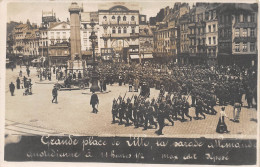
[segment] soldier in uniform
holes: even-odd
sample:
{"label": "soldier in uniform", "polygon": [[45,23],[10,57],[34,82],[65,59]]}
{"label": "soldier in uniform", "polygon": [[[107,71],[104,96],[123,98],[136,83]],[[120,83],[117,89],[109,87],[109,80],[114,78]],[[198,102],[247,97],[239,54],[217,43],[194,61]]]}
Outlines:
{"label": "soldier in uniform", "polygon": [[189,114],[189,110],[190,106],[189,103],[185,97],[183,97],[182,110],[182,121],[184,121],[184,115],[188,117],[188,119],[189,117],[191,122],[192,120],[192,118]]}
{"label": "soldier in uniform", "polygon": [[120,104],[119,115],[119,121],[120,119],[119,125],[122,125],[123,123],[123,121],[122,121],[124,117],[126,108],[126,104],[124,100],[124,98]]}
{"label": "soldier in uniform", "polygon": [[172,109],[170,104],[166,104],[165,110],[164,114],[165,112],[165,119],[167,119],[170,123],[171,121],[172,126],[174,126],[174,122],[173,121],[170,117],[170,116]]}
{"label": "soldier in uniform", "polygon": [[133,121],[131,122],[134,123],[133,114],[133,103],[132,105],[131,100],[129,97],[127,98],[126,111],[125,116],[127,124],[126,122],[126,126],[130,125],[129,122],[129,120]]}
{"label": "soldier in uniform", "polygon": [[204,114],[203,113],[203,106],[202,101],[200,97],[199,98],[198,96],[196,105],[195,110],[196,117],[198,120],[199,117],[198,116],[199,114],[203,116],[204,120],[206,118]]}
{"label": "soldier in uniform", "polygon": [[136,128],[137,128],[141,125],[143,125],[144,121],[144,112],[145,108],[144,101],[142,101],[138,108],[137,113],[137,119]]}
{"label": "soldier in uniform", "polygon": [[148,121],[150,125],[155,125],[155,129],[157,129],[157,125],[154,121],[153,115],[154,111],[154,108],[151,106],[149,101],[146,102],[146,103],[144,115],[145,119],[144,129],[142,130],[147,130],[148,123]]}
{"label": "soldier in uniform", "polygon": [[165,115],[164,111],[165,109],[163,102],[164,103],[163,101],[162,104],[161,102],[159,108],[158,112],[157,119],[159,125],[159,129],[155,132],[159,135],[162,135],[162,131],[165,125],[164,123]]}

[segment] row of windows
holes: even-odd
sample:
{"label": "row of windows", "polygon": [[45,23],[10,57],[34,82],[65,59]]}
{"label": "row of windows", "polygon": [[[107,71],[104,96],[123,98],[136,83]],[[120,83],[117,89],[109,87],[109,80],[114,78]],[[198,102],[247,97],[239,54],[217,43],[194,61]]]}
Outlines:
{"label": "row of windows", "polygon": [[249,34],[247,33],[250,32],[250,36],[253,37],[255,37],[255,29],[251,28],[247,29],[248,28],[244,28],[243,30],[242,28],[242,35],[240,29],[235,29],[235,37],[240,37],[240,36],[244,37],[248,37]]}
{"label": "row of windows", "polygon": [[[235,43],[235,52],[242,52],[240,51],[244,52],[248,52],[248,44],[246,43],[242,43],[242,49],[240,43]],[[250,52],[254,52],[255,50],[255,44],[256,43],[252,42],[250,44]]]}
{"label": "row of windows", "polygon": [[[67,41],[66,39],[61,39],[63,40],[57,39],[56,38],[56,43],[59,43]],[[51,40],[51,45],[54,45],[55,43],[55,41],[53,40]]]}
{"label": "row of windows", "polygon": [[[60,32],[56,32],[56,37],[59,38],[60,38],[60,34],[62,34]],[[63,39],[67,38],[66,37],[66,32],[62,32]],[[54,39],[54,32],[51,32],[51,39]]]}
{"label": "row of windows", "polygon": [[[119,27],[118,26],[117,31],[116,33],[116,29],[114,26],[112,29],[112,34],[118,33],[119,34],[123,33],[127,33],[127,28],[125,27],[123,28]],[[135,33],[135,28],[133,27],[132,26],[131,33]],[[107,32],[105,28],[105,34]]]}
{"label": "row of windows", "polygon": [[[235,18],[237,23],[250,22],[255,22],[255,14],[249,14],[251,15],[243,14],[239,14],[241,15],[236,15]],[[224,24],[227,23],[231,23],[231,16],[229,15],[220,15],[219,20],[219,21],[222,25],[223,22]]]}
{"label": "row of windows", "polygon": [[[214,23],[211,27],[211,25],[208,25],[208,32],[216,32],[216,25]],[[212,26],[212,30],[211,28]]]}
{"label": "row of windows", "polygon": [[[211,37],[213,38],[209,37],[208,38],[209,45],[214,44],[218,43],[216,41],[216,37]],[[212,41],[213,39],[213,43]]]}
{"label": "row of windows", "polygon": [[196,34],[201,35],[199,34],[204,34],[205,32],[205,28],[203,27],[201,28],[190,28],[190,34],[195,34],[195,30],[196,32]]}
{"label": "row of windows", "polygon": [[255,22],[255,14],[248,15],[244,14],[239,14],[241,15],[236,15],[236,22]]}
{"label": "row of windows", "polygon": [[[176,36],[178,35],[173,32],[175,31],[169,31],[165,32],[159,32],[157,36],[159,37],[157,38],[167,38],[171,36],[176,35]],[[177,31],[176,32],[177,34]]]}
{"label": "row of windows", "polygon": [[[121,16],[117,16],[117,20],[117,21],[121,21]],[[131,21],[135,21],[135,16],[131,16]],[[123,16],[122,19],[124,21],[126,21],[127,17],[126,19],[126,16]],[[107,21],[107,16],[104,16],[103,19],[105,21]],[[114,16],[110,17],[114,20],[116,19],[116,17]]]}
{"label": "row of windows", "polygon": [[204,39],[200,39],[194,40],[196,39],[191,39],[190,44],[191,45],[196,45],[195,41],[196,43],[197,41],[197,45],[205,45],[205,39],[203,38]]}

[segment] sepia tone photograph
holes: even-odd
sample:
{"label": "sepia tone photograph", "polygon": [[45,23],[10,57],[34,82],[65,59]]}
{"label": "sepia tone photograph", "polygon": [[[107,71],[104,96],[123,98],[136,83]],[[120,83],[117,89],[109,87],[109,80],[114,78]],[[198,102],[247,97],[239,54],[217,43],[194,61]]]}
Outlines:
{"label": "sepia tone photograph", "polygon": [[98,1],[36,2],[6,1],[6,28],[5,111],[5,161],[60,161],[140,163],[150,163],[228,165],[256,165],[256,145],[258,128],[257,103],[258,49],[258,3],[225,3],[162,1],[133,1],[118,1],[112,2]]}

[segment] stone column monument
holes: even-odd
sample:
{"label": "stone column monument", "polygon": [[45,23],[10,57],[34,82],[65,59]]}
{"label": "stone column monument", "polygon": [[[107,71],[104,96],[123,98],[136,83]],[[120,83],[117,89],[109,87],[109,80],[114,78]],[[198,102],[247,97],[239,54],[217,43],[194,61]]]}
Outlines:
{"label": "stone column monument", "polygon": [[82,8],[80,8],[76,2],[72,2],[70,8],[69,6],[70,18],[70,38],[71,56],[71,60],[68,61],[68,70],[73,73],[78,73],[80,70],[85,76],[85,69],[86,63],[83,59],[82,61],[81,48],[80,27],[80,17],[79,15],[82,10]]}
{"label": "stone column monument", "polygon": [[81,10],[81,9],[76,2],[72,2],[71,6],[69,7],[70,17],[70,26],[71,30],[70,35],[71,53],[71,60],[73,61],[76,59],[74,58],[82,60],[81,59],[81,50],[80,27],[80,21],[79,14]]}

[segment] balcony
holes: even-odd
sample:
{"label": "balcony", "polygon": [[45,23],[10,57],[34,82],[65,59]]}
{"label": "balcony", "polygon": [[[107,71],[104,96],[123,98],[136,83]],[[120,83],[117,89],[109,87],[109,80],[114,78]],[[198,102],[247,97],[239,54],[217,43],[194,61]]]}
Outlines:
{"label": "balcony", "polygon": [[235,23],[234,26],[236,28],[256,28],[257,27],[257,23],[251,22],[243,22],[245,23],[241,22],[243,23]]}
{"label": "balcony", "polygon": [[128,33],[125,33],[121,34],[111,34],[111,37],[114,38],[118,38],[129,37],[131,35]]}
{"label": "balcony", "polygon": [[102,25],[108,25],[108,21],[102,21]]}
{"label": "balcony", "polygon": [[119,24],[122,25],[128,25],[130,23],[127,21],[119,21]]}
{"label": "balcony", "polygon": [[102,34],[102,37],[104,38],[108,38],[112,35],[110,34]]}
{"label": "balcony", "polygon": [[136,21],[130,21],[130,25],[136,25]]}
{"label": "balcony", "polygon": [[235,37],[234,40],[234,42],[256,42],[256,37]]}

